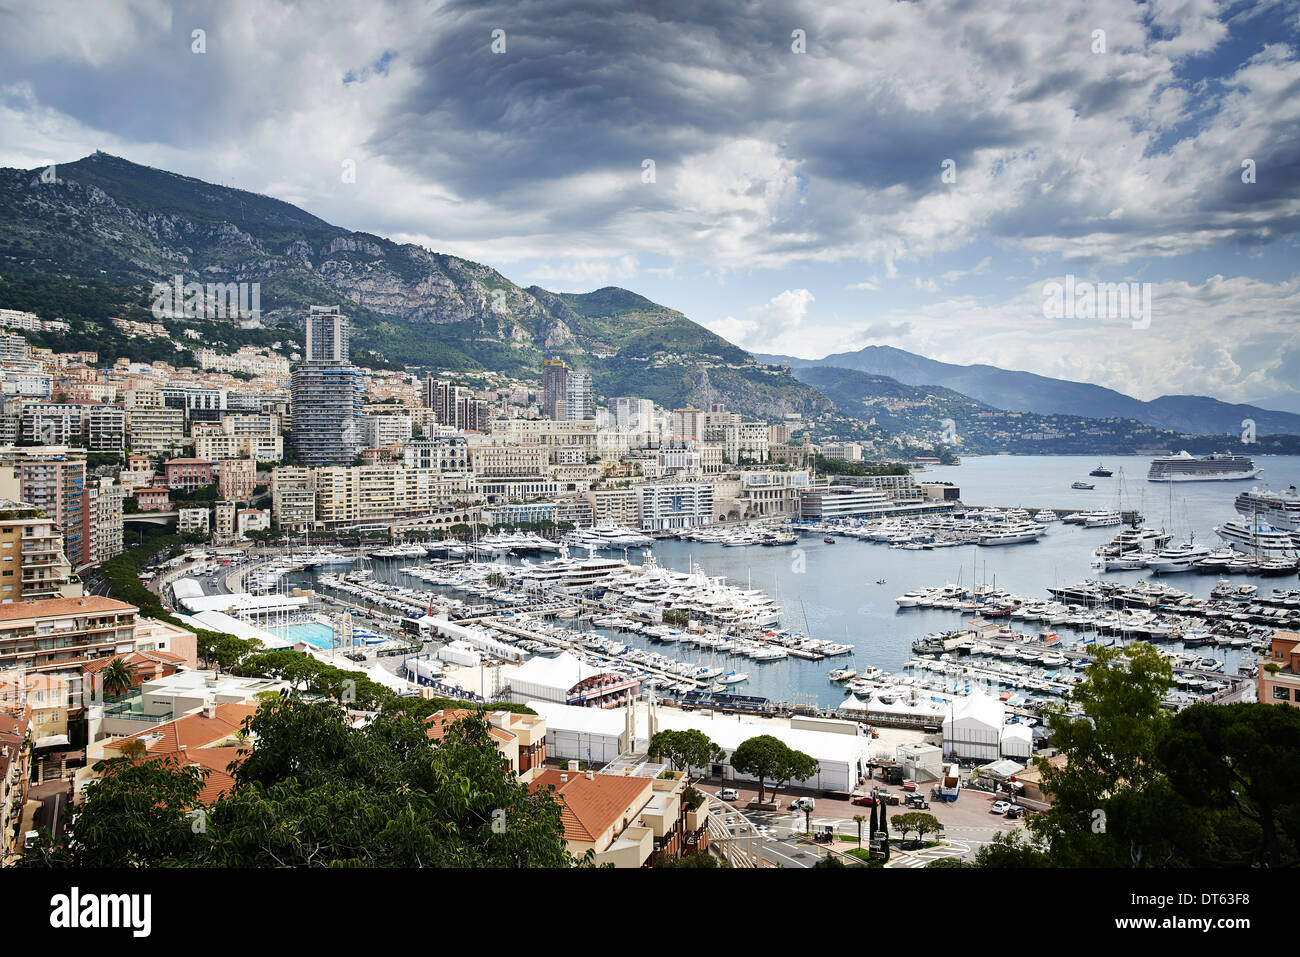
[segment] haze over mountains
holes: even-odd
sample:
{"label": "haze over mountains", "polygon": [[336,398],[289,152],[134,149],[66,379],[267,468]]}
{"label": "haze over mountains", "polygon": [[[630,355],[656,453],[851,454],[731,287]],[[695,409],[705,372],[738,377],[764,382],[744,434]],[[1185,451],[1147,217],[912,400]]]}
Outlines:
{"label": "haze over mountains", "polygon": [[1254,419],[1257,434],[1300,434],[1300,415],[1193,395],[1168,395],[1147,402],[1098,385],[1052,378],[1028,372],[1007,370],[984,364],[960,365],[941,362],[889,346],[869,346],[854,352],[832,354],[817,360],[769,354],[753,353],[761,361],[774,364],[788,362],[792,370],[810,367],[836,367],[890,377],[910,386],[942,386],[998,409],[1043,414],[1065,414],[1097,418],[1124,417],[1175,431],[1202,434],[1241,433],[1243,419]]}

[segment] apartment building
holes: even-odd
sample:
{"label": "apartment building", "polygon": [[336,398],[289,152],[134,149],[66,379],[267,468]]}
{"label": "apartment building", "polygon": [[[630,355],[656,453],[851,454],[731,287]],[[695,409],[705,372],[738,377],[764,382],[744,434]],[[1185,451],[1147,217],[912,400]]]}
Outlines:
{"label": "apartment building", "polygon": [[363,416],[360,421],[361,425],[362,441],[366,448],[372,448],[404,444],[410,440],[412,435],[412,421],[409,415],[397,413],[398,414],[373,414]]}
{"label": "apartment building", "polygon": [[177,532],[182,535],[193,534],[207,535],[210,529],[210,510],[206,507],[180,507],[178,511]]}
{"label": "apartment building", "polygon": [[97,561],[96,528],[98,488],[86,482],[85,452],[56,446],[23,448],[0,447],[0,498],[27,503],[41,510],[52,519],[62,534],[65,553],[74,568]]}
{"label": "apartment building", "polygon": [[21,667],[30,672],[44,672],[65,670],[97,658],[135,651],[136,607],[107,597],[87,595],[82,597],[54,598],[0,605],[0,669]]}
{"label": "apartment building", "polygon": [[282,530],[302,531],[311,530],[315,525],[316,503],[314,470],[295,466],[282,466],[274,469],[271,477],[272,509],[274,524]]}
{"label": "apartment building", "polygon": [[120,453],[125,448],[127,431],[125,410],[119,406],[99,404],[87,406],[86,433],[86,446],[89,451]]}
{"label": "apartment building", "polygon": [[638,502],[637,495],[633,488],[618,488],[616,489],[593,489],[585,493],[584,498],[592,508],[592,524],[597,526],[612,525],[635,526],[638,522]]}
{"label": "apartment building", "polygon": [[364,401],[363,375],[360,370],[343,362],[309,361],[301,364],[293,370],[291,380],[292,408],[292,439],[298,460],[306,465],[329,465],[352,462],[364,446],[359,422]]}
{"label": "apartment building", "polygon": [[250,459],[265,463],[280,461],[283,457],[283,437],[279,434],[231,434],[209,425],[195,426],[193,434],[195,450],[195,457],[212,461],[227,459]]}
{"label": "apartment building", "polygon": [[[184,444],[185,413],[181,409],[165,407],[160,404],[129,408],[126,412],[126,427],[131,451],[148,455],[169,454],[181,449]],[[161,399],[161,392],[155,394]]]}
{"label": "apartment building", "polygon": [[250,458],[230,458],[217,461],[215,468],[217,491],[219,496],[223,499],[235,501],[247,501],[252,498],[256,485],[256,462]]}
{"label": "apartment building", "polygon": [[82,594],[82,587],[73,574],[71,564],[65,554],[62,538],[53,520],[30,504],[0,499],[0,603],[59,597],[76,597]]}
{"label": "apartment building", "polygon": [[687,528],[710,524],[714,518],[714,490],[711,485],[703,483],[684,484],[644,484],[635,487],[637,524],[641,530],[646,531]]}
{"label": "apartment building", "polygon": [[272,352],[268,349],[251,346],[243,346],[231,355],[220,355],[210,348],[198,349],[196,355],[200,369],[216,371],[235,372],[259,378],[268,378],[286,382],[290,375],[290,365],[287,359]]}
{"label": "apartment building", "polygon": [[64,445],[81,444],[85,431],[87,407],[77,403],[66,403],[26,401],[21,406],[19,435],[23,441],[51,445]]}
{"label": "apartment building", "polygon": [[19,833],[19,824],[27,798],[31,773],[30,728],[30,712],[25,706],[11,710],[0,710],[0,866],[8,863],[23,850]]}
{"label": "apartment building", "polygon": [[567,446],[580,447],[594,455],[598,449],[598,428],[594,419],[583,421],[554,421],[546,419],[507,419],[497,418],[491,422],[491,433],[493,440],[508,444],[520,445]]}
{"label": "apartment building", "polygon": [[125,498],[128,490],[123,486],[114,484],[112,478],[100,478],[98,482],[96,502],[96,561],[105,561],[121,553],[124,547],[123,540],[124,526],[123,522]]}
{"label": "apartment building", "polygon": [[328,527],[386,521],[438,511],[445,506],[477,496],[477,488],[472,475],[448,475],[429,469],[410,469],[395,465],[316,468],[314,478],[316,523]]}

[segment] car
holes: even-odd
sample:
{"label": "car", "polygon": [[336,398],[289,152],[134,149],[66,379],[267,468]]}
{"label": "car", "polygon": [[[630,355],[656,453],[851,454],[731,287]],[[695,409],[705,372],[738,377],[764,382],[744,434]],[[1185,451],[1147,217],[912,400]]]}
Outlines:
{"label": "car", "polygon": [[902,787],[904,791],[913,792],[917,790],[917,785],[915,781],[910,779],[907,779],[902,782]]}
{"label": "car", "polygon": [[1005,814],[1011,806],[1008,802],[1002,801],[994,801],[990,808],[990,813],[1001,815]]}
{"label": "car", "polygon": [[815,801],[812,797],[797,797],[790,803],[790,809],[794,810],[813,811],[815,808]]}
{"label": "car", "polygon": [[729,826],[736,824],[736,819],[734,815],[728,815],[725,819],[725,824]]}
{"label": "car", "polygon": [[1018,819],[1023,817],[1024,809],[1015,805],[1011,805],[1006,810],[1005,815],[1007,819]]}
{"label": "car", "polygon": [[733,802],[739,800],[740,795],[737,790],[729,788],[723,788],[717,792],[718,799],[727,802]]}
{"label": "car", "polygon": [[931,807],[929,803],[921,794],[908,795],[904,803],[908,808],[915,808],[923,810],[927,810]]}
{"label": "car", "polygon": [[850,803],[854,805],[868,807],[874,806],[877,803],[875,797],[871,795],[860,795],[852,798]]}

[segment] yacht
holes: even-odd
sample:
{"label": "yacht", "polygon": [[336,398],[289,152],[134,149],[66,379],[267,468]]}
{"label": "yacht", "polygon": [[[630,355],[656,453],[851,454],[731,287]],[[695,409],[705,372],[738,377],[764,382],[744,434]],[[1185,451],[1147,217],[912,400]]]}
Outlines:
{"label": "yacht", "polygon": [[1100,556],[1122,556],[1129,553],[1156,550],[1164,547],[1169,542],[1171,535],[1162,531],[1157,531],[1148,527],[1130,526],[1125,528],[1109,543],[1098,548],[1096,553]]}
{"label": "yacht", "polygon": [[1111,470],[1105,468],[1103,464],[1099,462],[1099,465],[1089,473],[1090,476],[1097,477],[1111,477],[1113,473]]}
{"label": "yacht", "polygon": [[1148,560],[1147,567],[1155,573],[1164,574],[1191,571],[1198,561],[1207,557],[1212,551],[1207,545],[1190,543],[1165,548]]}
{"label": "yacht", "polygon": [[1180,481],[1243,480],[1256,478],[1260,471],[1249,457],[1234,454],[1216,453],[1201,457],[1193,456],[1184,450],[1177,455],[1153,459],[1149,469],[1148,481]]}
{"label": "yacht", "polygon": [[1108,527],[1122,524],[1122,517],[1120,512],[1116,510],[1098,510],[1090,513],[1084,518],[1083,525],[1088,528],[1101,527]]}
{"label": "yacht", "polygon": [[1043,526],[1030,522],[1017,522],[990,529],[980,535],[978,543],[983,546],[991,546],[1023,543],[1036,541],[1044,532]]}
{"label": "yacht", "polygon": [[1283,492],[1272,492],[1266,488],[1261,490],[1257,487],[1238,495],[1233,506],[1239,514],[1265,521],[1275,528],[1300,532],[1300,496],[1295,485]]}
{"label": "yacht", "polygon": [[1072,483],[1071,488],[1075,490],[1091,490],[1096,488],[1094,484],[1087,483],[1080,481],[1076,481]]}
{"label": "yacht", "polygon": [[1058,521],[1059,517],[1055,512],[1049,509],[1044,509],[1037,512],[1033,517],[1036,522],[1045,524]]}
{"label": "yacht", "polygon": [[1263,558],[1295,558],[1297,553],[1296,544],[1291,533],[1261,522],[1256,523],[1234,520],[1230,520],[1217,527],[1215,531],[1223,541],[1239,551]]}

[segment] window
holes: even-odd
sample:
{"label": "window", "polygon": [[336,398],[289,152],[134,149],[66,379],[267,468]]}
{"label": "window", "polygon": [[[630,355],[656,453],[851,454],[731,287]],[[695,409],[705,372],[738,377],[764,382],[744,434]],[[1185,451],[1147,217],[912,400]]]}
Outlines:
{"label": "window", "polygon": [[1273,696],[1274,700],[1282,700],[1287,701],[1291,700],[1290,688],[1275,685],[1273,688]]}

